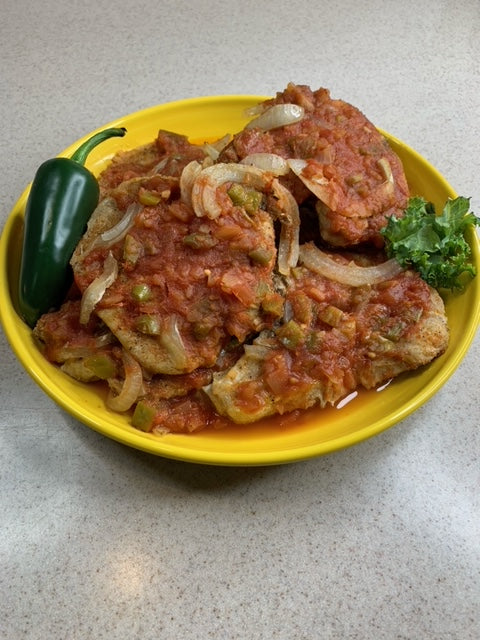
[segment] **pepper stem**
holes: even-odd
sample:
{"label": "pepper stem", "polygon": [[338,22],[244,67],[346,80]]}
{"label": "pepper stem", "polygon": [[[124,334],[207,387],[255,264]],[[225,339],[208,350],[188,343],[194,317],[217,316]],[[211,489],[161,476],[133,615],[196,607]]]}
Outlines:
{"label": "pepper stem", "polygon": [[126,132],[126,128],[123,127],[119,128],[108,128],[94,135],[83,143],[71,156],[71,160],[79,164],[84,165],[88,155],[94,147],[110,137],[123,137]]}

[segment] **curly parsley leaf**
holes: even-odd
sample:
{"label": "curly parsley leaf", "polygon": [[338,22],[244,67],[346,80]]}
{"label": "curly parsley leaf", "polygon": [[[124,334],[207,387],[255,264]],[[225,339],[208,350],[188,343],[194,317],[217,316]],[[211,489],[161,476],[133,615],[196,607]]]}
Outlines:
{"label": "curly parsley leaf", "polygon": [[394,258],[405,268],[414,268],[426,282],[435,288],[464,289],[465,276],[474,277],[476,273],[475,267],[471,262],[471,249],[465,237],[465,231],[471,226],[480,225],[480,219],[470,212],[470,199],[462,197],[448,200],[441,214],[436,216],[434,205],[420,197],[412,197],[409,202],[402,218],[392,216],[382,231],[385,241],[386,251],[389,258]]}

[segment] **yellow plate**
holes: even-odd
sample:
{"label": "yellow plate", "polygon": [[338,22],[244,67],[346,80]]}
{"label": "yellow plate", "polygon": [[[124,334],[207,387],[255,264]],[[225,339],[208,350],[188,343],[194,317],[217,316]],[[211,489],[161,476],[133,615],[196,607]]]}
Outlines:
{"label": "yellow plate", "polygon": [[[403,419],[427,401],[450,377],[464,356],[473,338],[480,319],[480,276],[473,280],[462,296],[447,295],[446,306],[451,332],[450,344],[446,353],[427,367],[397,379],[381,392],[363,392],[345,407],[307,412],[292,424],[270,422],[188,435],[153,436],[136,430],[129,425],[129,417],[108,411],[104,405],[104,396],[97,388],[76,382],[44,359],[32,340],[31,332],[15,312],[18,272],[24,209],[28,193],[28,187],[16,204],[7,221],[0,240],[0,317],[7,337],[19,360],[38,385],[57,403],[73,416],[91,428],[113,439],[135,448],[166,457],[199,463],[222,465],[264,465],[292,462],[328,453],[357,443],[383,431]],[[239,131],[247,121],[244,110],[265,98],[258,96],[222,96],[199,98],[164,104],[122,118],[105,126],[126,127],[129,133],[123,138],[112,138],[93,150],[86,165],[97,175],[118,150],[131,148],[153,141],[160,127],[188,135],[192,141],[201,142]],[[448,197],[457,196],[450,185],[426,160],[400,141],[383,132],[403,162],[412,193],[421,195],[441,208]],[[476,266],[480,266],[479,237],[472,231],[469,237]],[[84,137],[60,154],[68,157],[88,136]]]}

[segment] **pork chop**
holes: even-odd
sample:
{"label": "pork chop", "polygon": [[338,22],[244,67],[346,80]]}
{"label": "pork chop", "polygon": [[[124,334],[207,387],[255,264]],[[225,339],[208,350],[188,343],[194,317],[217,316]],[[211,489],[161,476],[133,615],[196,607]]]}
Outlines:
{"label": "pork chop", "polygon": [[427,364],[444,351],[448,343],[448,329],[443,302],[438,293],[412,272],[404,272],[392,279],[373,286],[352,287],[335,283],[302,267],[297,269],[295,280],[289,283],[286,304],[290,311],[288,319],[273,331],[264,331],[245,349],[245,353],[230,370],[215,374],[212,383],[205,389],[217,412],[238,423],[249,423],[270,415],[311,407],[332,405],[358,387],[374,388],[406,371],[412,370]]}
{"label": "pork chop", "polygon": [[261,105],[265,110],[274,105],[291,103],[304,108],[304,117],[300,121],[266,131],[252,126],[238,133],[220,155],[220,162],[237,162],[254,153],[272,153],[294,161],[291,165],[293,171],[282,179],[301,205],[312,192],[318,200],[317,210],[321,237],[331,245],[343,247],[367,243],[383,247],[383,238],[379,232],[391,215],[401,216],[409,196],[409,190],[401,162],[384,137],[358,109],[343,101],[332,99],[328,90],[322,88],[314,92],[307,86],[289,84],[285,90]]}
{"label": "pork chop", "polygon": [[[250,335],[270,326],[276,317],[267,303],[276,296],[272,279],[276,256],[275,238],[272,217],[261,207],[249,213],[226,197],[222,215],[216,219],[198,217],[190,206],[181,201],[169,177],[156,175],[143,178],[134,178],[109,191],[108,199],[102,201],[90,220],[87,231],[72,257],[75,281],[81,293],[101,274],[108,253],[112,253],[118,264],[118,275],[96,306],[95,312],[125,348],[151,373],[178,374],[190,372],[199,367],[212,367],[225,345],[232,339],[242,342]],[[138,207],[127,231],[111,244],[102,240],[102,234],[121,221],[131,206]],[[152,205],[140,205],[139,200],[147,192]]]}
{"label": "pork chop", "polygon": [[201,146],[190,143],[186,136],[160,129],[158,133],[156,139],[146,144],[130,150],[118,152],[112,159],[110,163],[98,178],[101,200],[105,197],[111,189],[117,187],[122,183],[135,177],[144,177],[150,174],[160,173],[164,175],[179,177],[184,167],[193,160],[201,161],[205,156],[205,152]]}

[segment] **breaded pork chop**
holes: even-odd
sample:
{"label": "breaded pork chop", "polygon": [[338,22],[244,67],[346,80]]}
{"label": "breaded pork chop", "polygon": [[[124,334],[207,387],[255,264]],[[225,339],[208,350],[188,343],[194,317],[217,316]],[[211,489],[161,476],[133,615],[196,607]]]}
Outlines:
{"label": "breaded pork chop", "polygon": [[112,158],[111,162],[98,178],[100,189],[100,194],[102,199],[108,195],[109,190],[118,186],[122,183],[135,177],[144,177],[150,174],[159,173],[170,176],[179,177],[184,167],[192,160],[200,161],[205,157],[205,153],[201,146],[191,144],[185,136],[169,131],[159,130],[156,139],[149,143],[128,151],[121,151]]}
{"label": "breaded pork chop", "polygon": [[[272,325],[274,318],[268,303],[276,298],[272,277],[276,258],[275,236],[271,216],[261,208],[249,214],[226,197],[222,215],[215,219],[197,217],[190,206],[181,201],[175,194],[170,179],[163,176],[151,176],[144,178],[134,178],[109,191],[109,197],[101,203],[91,218],[87,231],[74,254],[72,262],[76,284],[82,294],[102,273],[108,254],[112,254],[118,265],[118,275],[97,304],[94,312],[108,327],[113,334],[148,372],[163,374],[179,374],[214,365],[222,349],[233,339],[242,342],[250,335]],[[102,235],[118,223],[133,206],[134,216],[127,231],[112,243],[102,241]],[[147,194],[151,205],[141,205],[142,194]]]}
{"label": "breaded pork chop", "polygon": [[287,298],[290,318],[274,331],[265,331],[249,346],[245,347],[245,353],[230,370],[216,374],[206,391],[218,412],[239,423],[248,423],[273,414],[335,403],[358,387],[373,388],[406,371],[412,370],[428,363],[444,351],[448,343],[448,329],[443,302],[438,293],[412,272],[405,272],[392,279],[373,286],[352,287],[335,283],[304,268],[297,270],[295,281],[290,283]]}
{"label": "breaded pork chop", "polygon": [[219,162],[237,162],[253,153],[271,153],[296,161],[290,164],[301,181],[291,173],[283,179],[300,204],[311,192],[319,199],[317,208],[321,236],[331,245],[345,247],[366,243],[383,246],[383,239],[379,232],[391,215],[401,216],[407,202],[409,190],[401,162],[384,137],[358,109],[343,101],[332,99],[327,89],[312,90],[306,86],[290,84],[285,90],[263,104],[265,109],[274,105],[290,103],[302,106],[305,115],[299,122],[265,131],[254,126],[238,133],[220,155]]}

